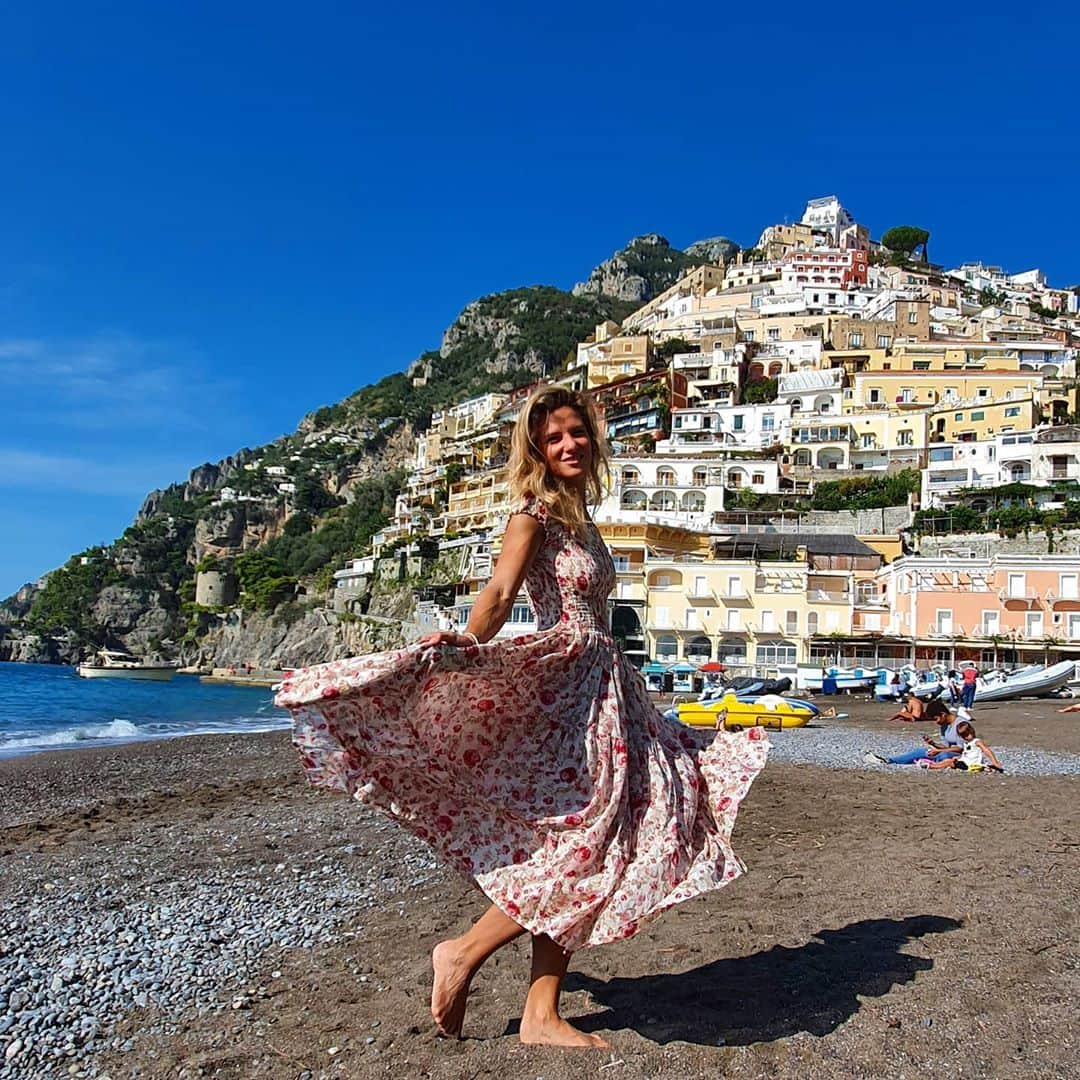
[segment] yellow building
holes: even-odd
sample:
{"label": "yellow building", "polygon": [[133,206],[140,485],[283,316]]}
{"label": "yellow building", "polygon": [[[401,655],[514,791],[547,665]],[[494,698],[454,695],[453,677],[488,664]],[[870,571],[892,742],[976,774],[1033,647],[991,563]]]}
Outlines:
{"label": "yellow building", "polygon": [[951,404],[978,405],[1035,398],[1043,376],[1030,372],[991,370],[895,370],[858,372],[852,378],[852,394],[849,400],[845,394],[844,412],[866,409],[899,411]]}
{"label": "yellow building", "polygon": [[871,366],[870,370],[957,371],[1002,371],[1017,372],[1021,367],[1017,351],[992,342],[929,341],[925,342],[903,342],[896,345],[886,359],[874,362],[881,367]]}
{"label": "yellow building", "polygon": [[721,287],[725,276],[724,267],[716,265],[704,264],[686,274],[668,288],[628,316],[623,322],[623,332],[641,333],[660,325],[674,314],[693,310],[695,306],[692,301],[705,297],[708,293]]}
{"label": "yellow building", "polygon": [[728,666],[775,670],[777,665],[809,662],[837,652],[838,642],[854,642],[863,637],[869,646],[882,625],[883,603],[872,577],[881,563],[881,554],[851,536],[756,534],[715,540],[708,559],[649,553],[638,571],[636,562],[627,563],[627,575],[644,575],[645,597],[644,637],[646,653],[664,664],[683,659],[694,664],[716,659]]}
{"label": "yellow building", "polygon": [[605,385],[618,379],[646,373],[653,355],[649,334],[623,335],[618,324],[609,320],[596,327],[591,339],[578,345],[576,367],[586,369],[586,384],[589,389]]}
{"label": "yellow building", "polygon": [[495,528],[507,515],[509,508],[509,487],[507,470],[505,466],[476,473],[464,478],[450,487],[448,505],[443,516],[446,532],[460,532]]}

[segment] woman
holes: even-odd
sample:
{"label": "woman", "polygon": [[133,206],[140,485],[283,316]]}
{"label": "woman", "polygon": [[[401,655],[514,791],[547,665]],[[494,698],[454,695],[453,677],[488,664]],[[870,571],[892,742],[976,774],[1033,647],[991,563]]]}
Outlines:
{"label": "woman", "polygon": [[[479,886],[493,903],[465,935],[440,943],[433,951],[432,1013],[443,1034],[460,1035],[471,978],[490,955],[523,932],[532,935],[532,973],[519,1031],[523,1043],[605,1047],[603,1039],[577,1031],[558,1016],[559,990],[573,950],[626,938],[666,908],[729,882],[744,870],[729,844],[738,805],[765,761],[768,745],[760,730],[705,737],[664,720],[651,704],[642,679],[622,655],[610,634],[605,606],[615,578],[611,558],[587,511],[587,500],[598,501],[608,456],[590,403],[583,394],[541,386],[527,400],[513,433],[510,468],[513,507],[493,578],[477,597],[464,633],[438,632],[403,650],[327,664],[295,673],[276,699],[295,713],[294,739],[312,783],[346,792],[394,817]],[[541,628],[537,633],[493,643],[524,583]]]}
{"label": "woman", "polygon": [[960,710],[964,715],[953,714],[943,701],[937,699],[928,703],[923,710],[922,718],[937,723],[941,741],[924,734],[921,739],[925,745],[891,757],[884,756],[868,750],[863,757],[870,764],[912,765],[924,759],[941,760],[960,753],[964,745],[963,740],[957,732],[957,725],[970,717],[965,710]]}

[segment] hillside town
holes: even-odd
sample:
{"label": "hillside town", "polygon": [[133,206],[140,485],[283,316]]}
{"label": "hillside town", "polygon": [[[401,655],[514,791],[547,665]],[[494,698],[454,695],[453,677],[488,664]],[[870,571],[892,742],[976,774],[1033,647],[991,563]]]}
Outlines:
{"label": "hillside town", "polygon": [[[927,261],[927,233],[900,252],[877,243],[834,196],[809,200],[799,222],[765,227],[755,247],[721,263],[699,265],[623,320],[601,323],[549,381],[594,393],[614,453],[610,491],[593,516],[617,564],[618,582],[610,603],[613,629],[634,661],[648,670],[693,671],[706,662],[762,670],[788,664],[992,664],[1080,655],[1080,554],[1054,541],[1080,509],[1080,410],[1076,364],[1080,327],[1077,292],[1051,287],[1038,269],[1011,274],[979,262],[943,269]],[[420,590],[422,625],[464,625],[473,598],[489,574],[509,505],[507,466],[510,430],[531,385],[485,395],[436,412],[416,443],[415,460],[391,522],[374,537],[372,552],[335,573],[334,608],[355,611],[382,556],[458,549],[462,580],[436,592]],[[522,595],[504,635],[535,628],[527,599]]]}

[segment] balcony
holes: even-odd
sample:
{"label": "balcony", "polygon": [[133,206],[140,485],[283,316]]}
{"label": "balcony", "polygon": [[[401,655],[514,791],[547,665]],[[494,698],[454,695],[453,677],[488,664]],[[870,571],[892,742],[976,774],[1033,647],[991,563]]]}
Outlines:
{"label": "balcony", "polygon": [[850,604],[852,599],[852,593],[844,591],[840,592],[816,588],[812,588],[807,590],[807,599],[813,603],[836,604]]}
{"label": "balcony", "polygon": [[697,606],[714,605],[717,603],[717,596],[713,590],[708,589],[704,591],[696,591],[692,593],[687,593],[686,598],[690,604]]}
{"label": "balcony", "polygon": [[732,592],[722,591],[716,594],[723,603],[733,605],[744,605],[751,602],[751,596],[746,592],[741,590],[736,592]]}
{"label": "balcony", "polygon": [[1039,604],[1041,596],[1038,590],[1030,585],[1021,590],[1014,588],[1002,588],[997,591],[998,598],[1005,604],[1013,603],[1022,604],[1029,607]]}

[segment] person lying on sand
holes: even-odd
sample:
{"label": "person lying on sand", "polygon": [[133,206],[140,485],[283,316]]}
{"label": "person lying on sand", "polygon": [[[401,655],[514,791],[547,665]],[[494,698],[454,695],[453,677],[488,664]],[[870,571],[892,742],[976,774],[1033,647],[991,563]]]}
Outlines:
{"label": "person lying on sand", "polygon": [[1063,713],[1080,712],[1080,702],[1074,703],[1058,710],[1059,713]]}
{"label": "person lying on sand", "polygon": [[971,771],[979,771],[989,769],[1004,773],[1003,767],[994,752],[987,744],[977,737],[973,724],[962,720],[957,726],[957,732],[964,741],[964,748],[960,754],[933,761],[927,761],[924,767],[934,770],[950,768]]}

